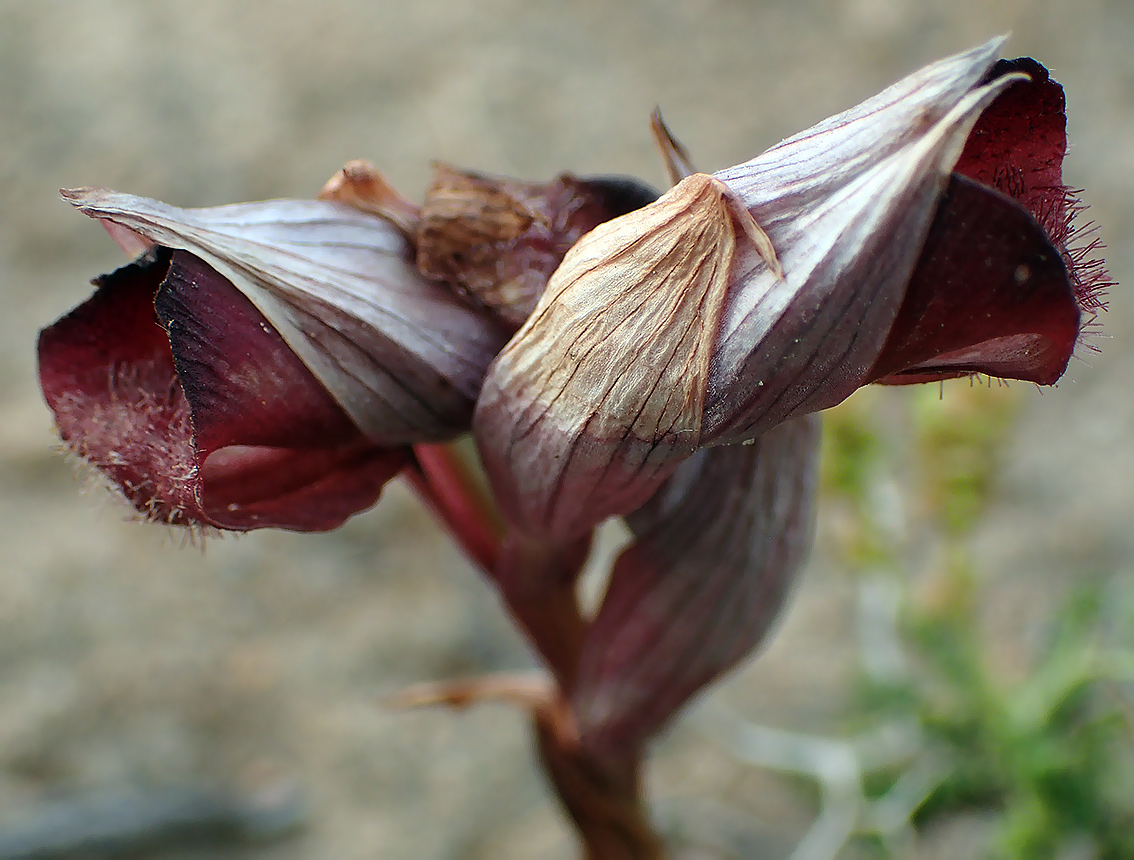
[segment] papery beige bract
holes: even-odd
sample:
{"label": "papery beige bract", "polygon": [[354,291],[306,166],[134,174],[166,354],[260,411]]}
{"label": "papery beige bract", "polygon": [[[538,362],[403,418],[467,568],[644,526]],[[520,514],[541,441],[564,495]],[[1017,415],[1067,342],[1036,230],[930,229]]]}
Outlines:
{"label": "papery beige bract", "polygon": [[[599,226],[565,256],[534,313],[495,362],[492,376],[479,401],[477,433],[491,438],[500,419],[519,424],[507,452],[485,446],[486,457],[506,457],[509,462],[489,462],[489,471],[511,467],[523,485],[501,499],[515,520],[542,522],[558,535],[569,536],[581,512],[602,518],[620,512],[626,503],[616,488],[623,475],[632,493],[636,479],[661,451],[664,459],[688,455],[699,446],[710,364],[737,248],[742,242],[765,253],[773,269],[779,269],[770,243],[725,185],[705,174],[694,174],[647,208]],[[597,500],[582,492],[573,495],[568,509],[546,510],[532,505],[538,485],[564,466],[538,442],[548,432],[565,441],[573,470],[606,481],[606,497]],[[617,445],[618,460],[590,456],[591,447]],[[508,412],[512,403],[524,404],[521,413]]]}

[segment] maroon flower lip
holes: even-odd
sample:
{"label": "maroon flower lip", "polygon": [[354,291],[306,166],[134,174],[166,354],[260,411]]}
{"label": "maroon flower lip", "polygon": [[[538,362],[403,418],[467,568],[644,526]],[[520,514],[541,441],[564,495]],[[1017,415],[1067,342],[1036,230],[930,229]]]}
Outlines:
{"label": "maroon flower lip", "polygon": [[883,350],[870,373],[869,380],[892,384],[927,381],[979,373],[1051,386],[1063,375],[1088,319],[1105,308],[1104,295],[1111,282],[1098,253],[1102,248],[1090,225],[1078,229],[1074,221],[1083,208],[1074,192],[1062,183],[1062,164],[1067,148],[1064,92],[1044,67],[1031,58],[998,61],[985,80],[1017,72],[1029,75],[1000,94],[981,116],[969,136],[938,209],[904,299]]}
{"label": "maroon flower lip", "polygon": [[179,525],[198,524],[233,530],[273,527],[304,531],[325,531],[341,525],[349,516],[374,504],[383,486],[407,461],[406,449],[371,444],[251,302],[208,265],[188,252],[156,248],[135,262],[95,280],[96,292],[84,303],[41,333],[38,348],[41,386],[66,446],[105,474],[145,517]]}

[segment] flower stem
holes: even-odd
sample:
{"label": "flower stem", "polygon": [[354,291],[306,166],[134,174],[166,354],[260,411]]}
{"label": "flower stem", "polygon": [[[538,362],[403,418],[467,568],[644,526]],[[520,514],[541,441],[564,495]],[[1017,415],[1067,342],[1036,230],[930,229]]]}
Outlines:
{"label": "flower stem", "polygon": [[534,541],[513,533],[504,538],[495,575],[501,597],[555,676],[555,686],[543,704],[532,709],[537,745],[544,770],[564,809],[575,824],[585,849],[585,860],[659,860],[662,856],[661,842],[651,826],[642,801],[640,775],[643,753],[639,747],[613,755],[588,748],[582,743],[570,701],[576,681],[580,656],[589,624],[579,608],[576,584],[590,549],[591,535],[563,546]]}
{"label": "flower stem", "polygon": [[588,623],[583,617],[578,602],[576,583],[590,549],[590,535],[564,546],[538,542],[512,531],[502,541],[497,565],[493,574],[499,593],[508,610],[552,672],[563,695],[569,698],[574,688],[579,659]]}
{"label": "flower stem", "polygon": [[460,454],[448,445],[414,445],[414,460],[404,473],[412,486],[465,552],[495,584],[504,605],[544,661],[554,679],[545,686],[509,679],[442,682],[406,692],[403,704],[447,704],[460,707],[482,700],[503,699],[531,710],[539,753],[549,781],[578,831],[587,860],[661,860],[662,844],[651,826],[642,801],[640,775],[643,753],[637,748],[612,757],[587,748],[580,739],[570,700],[576,681],[579,659],[589,623],[580,610],[576,585],[590,549],[591,534],[564,545],[539,541],[505,529],[498,518],[495,506],[472,475]]}
{"label": "flower stem", "polygon": [[403,472],[419,496],[440,522],[444,525],[467,556],[489,576],[497,566],[504,529],[496,515],[495,506],[477,483],[460,454],[450,446],[437,444],[419,444],[413,446],[414,462]]}
{"label": "flower stem", "polygon": [[565,810],[576,826],[585,851],[584,860],[661,860],[664,855],[662,843],[648,818],[642,802],[640,772],[643,755],[640,749],[628,751],[616,760],[596,756],[580,743],[570,706],[560,699],[547,707],[533,710],[533,715],[539,754],[548,778]]}
{"label": "flower stem", "polygon": [[502,702],[526,710],[532,715],[540,758],[547,776],[569,818],[574,822],[584,849],[584,860],[662,860],[662,843],[653,830],[641,800],[640,770],[643,754],[639,747],[614,757],[594,752],[582,743],[571,707],[551,678],[519,675],[493,675],[485,677],[449,680],[413,685],[387,701],[393,707],[445,706],[460,709],[487,702]]}

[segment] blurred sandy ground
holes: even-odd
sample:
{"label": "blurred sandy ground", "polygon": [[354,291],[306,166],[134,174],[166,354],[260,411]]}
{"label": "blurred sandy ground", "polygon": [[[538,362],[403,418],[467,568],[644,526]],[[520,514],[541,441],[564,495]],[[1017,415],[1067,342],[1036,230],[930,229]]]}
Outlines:
{"label": "blurred sandy ground", "polygon": [[[1134,192],[1134,5],[1124,0],[889,0],[647,3],[419,2],[0,2],[0,415],[0,814],[59,790],[206,779],[237,785],[291,778],[311,792],[314,818],[299,840],[234,858],[569,858],[573,845],[532,764],[524,719],[491,707],[465,714],[384,712],[376,701],[412,681],[529,664],[487,592],[399,489],[332,536],[260,534],[210,543],[206,554],[180,550],[177,537],[131,524],[101,492],[83,495],[60,457],[33,377],[35,331],[88,295],[87,279],[122,262],[103,232],[56,199],[59,186],[104,185],[190,206],[313,193],[346,159],[369,156],[411,198],[425,190],[431,158],[522,177],[547,178],[558,171],[631,173],[664,185],[645,121],[656,104],[705,170],[733,164],[834,111],[847,107],[924,63],[1011,29],[1008,56],[1030,54],[1047,64],[1067,89],[1073,147],[1065,171],[1103,227],[1112,273],[1120,283],[1134,280],[1129,242]],[[1057,392],[1027,391],[1025,413],[980,544],[982,566],[1003,579],[1004,604],[990,609],[995,623],[1026,628],[1026,596],[1056,592],[1076,578],[1134,573],[1134,409],[1130,306],[1121,287],[1113,296],[1102,354],[1075,364]],[[760,721],[822,731],[838,725],[852,659],[850,587],[820,552],[776,643],[721,692]],[[807,824],[808,811],[765,776],[736,765],[686,724],[661,745],[650,779],[658,803],[697,818],[708,803],[739,810],[752,857],[780,858]]]}

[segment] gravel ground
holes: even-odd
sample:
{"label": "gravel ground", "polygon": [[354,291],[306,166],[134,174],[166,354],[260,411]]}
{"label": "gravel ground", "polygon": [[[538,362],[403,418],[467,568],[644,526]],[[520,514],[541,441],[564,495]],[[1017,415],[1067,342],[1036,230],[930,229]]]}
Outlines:
{"label": "gravel ground", "polygon": [[[1073,147],[1065,170],[1070,184],[1085,188],[1117,282],[1134,282],[1129,236],[1134,216],[1134,5],[1122,0],[887,0],[646,3],[396,2],[24,2],[0,1],[0,285],[5,299],[0,344],[0,819],[62,792],[207,783],[246,789],[293,783],[309,798],[309,826],[296,839],[232,852],[232,858],[570,858],[574,847],[532,763],[524,718],[493,706],[462,714],[384,711],[380,698],[413,681],[528,665],[530,660],[485,589],[398,486],[379,505],[332,535],[259,534],[210,542],[206,552],[182,550],[179,536],[135,525],[101,491],[82,495],[56,444],[33,376],[35,332],[87,295],[87,279],[121,262],[103,232],[56,199],[60,186],[104,185],[190,206],[278,196],[310,196],[346,159],[368,156],[410,197],[420,197],[434,159],[521,177],[546,178],[559,171],[630,173],[665,184],[646,124],[656,104],[704,169],[733,164],[932,60],[1011,29],[1010,56],[1030,54],[1047,64],[1067,89]],[[1115,291],[1100,354],[1076,363],[1056,392],[1029,391],[991,513],[978,536],[979,563],[1001,581],[990,614],[1009,631],[1026,631],[1030,598],[1056,594],[1079,576],[1118,577],[1133,572],[1134,318],[1122,288]],[[839,724],[852,667],[850,584],[820,548],[776,641],[716,694],[765,723],[827,732]],[[661,744],[650,777],[656,803],[699,827],[735,837],[741,856],[783,858],[810,820],[807,804],[769,777],[743,767],[704,738],[696,715]],[[925,841],[919,857],[963,856],[956,833]]]}

